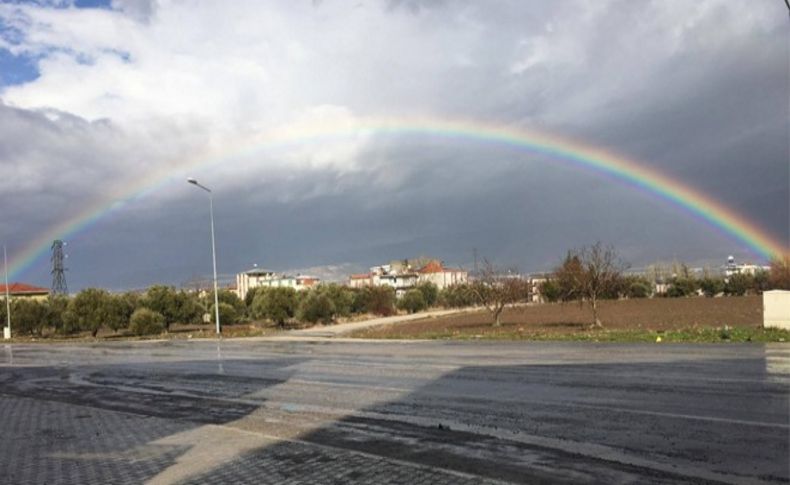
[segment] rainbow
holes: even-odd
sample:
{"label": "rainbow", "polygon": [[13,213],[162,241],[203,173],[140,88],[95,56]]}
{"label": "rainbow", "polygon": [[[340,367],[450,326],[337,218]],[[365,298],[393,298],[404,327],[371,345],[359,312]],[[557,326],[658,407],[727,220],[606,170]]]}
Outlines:
{"label": "rainbow", "polygon": [[240,148],[215,152],[210,155],[197,156],[185,161],[167,164],[162,168],[151,171],[131,184],[127,183],[110,191],[114,196],[97,199],[70,218],[45,230],[21,250],[10,255],[9,274],[13,280],[40,259],[45,258],[54,239],[68,239],[132,201],[143,197],[170,183],[183,183],[184,176],[239,158],[247,159],[264,150],[282,149],[307,144],[319,144],[348,137],[401,135],[434,137],[500,144],[566,161],[574,165],[589,169],[651,194],[697,217],[733,238],[756,255],[765,259],[786,255],[790,252],[786,244],[776,240],[765,231],[720,202],[680,181],[666,176],[655,170],[607,150],[567,138],[523,128],[471,121],[448,120],[436,118],[366,118],[353,121],[340,123],[329,121],[294,125],[229,145]]}

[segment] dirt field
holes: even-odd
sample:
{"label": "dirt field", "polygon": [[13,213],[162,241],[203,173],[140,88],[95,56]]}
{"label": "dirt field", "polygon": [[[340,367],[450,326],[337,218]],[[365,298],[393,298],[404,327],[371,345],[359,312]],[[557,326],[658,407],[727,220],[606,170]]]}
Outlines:
{"label": "dirt field", "polygon": [[[625,331],[659,332],[721,328],[725,326],[739,328],[754,328],[762,326],[762,300],[760,296],[709,298],[666,298],[605,301],[601,303],[600,316],[608,332]],[[484,311],[374,328],[355,335],[370,338],[452,338],[501,336],[506,337],[521,334],[535,336],[589,334],[589,325],[592,317],[588,306],[581,307],[578,303],[546,304],[508,309],[504,312],[501,327],[492,328],[490,314]]]}

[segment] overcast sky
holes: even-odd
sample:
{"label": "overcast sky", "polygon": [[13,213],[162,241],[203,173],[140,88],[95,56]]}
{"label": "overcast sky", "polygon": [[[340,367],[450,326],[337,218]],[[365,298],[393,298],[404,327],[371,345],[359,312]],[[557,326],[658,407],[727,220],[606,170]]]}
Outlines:
{"label": "overcast sky", "polygon": [[[207,196],[183,181],[183,167],[217,154],[242,153],[191,173],[214,189],[219,273],[232,274],[257,264],[275,269],[352,271],[394,259],[430,254],[454,265],[470,266],[474,253],[527,272],[551,269],[567,249],[599,241],[613,244],[633,267],[675,259],[693,264],[720,264],[730,253],[742,260],[756,259],[744,244],[658,198],[588,170],[502,145],[428,136],[371,134],[252,150],[261,135],[314,121],[341,126],[374,117],[421,117],[468,120],[553,133],[619,153],[700,190],[751,220],[786,245],[790,244],[790,175],[788,165],[788,12],[782,0],[648,0],[589,1],[295,0],[286,2],[169,0],[45,1],[0,3],[0,206],[0,235],[12,258],[47,230],[95,205],[108,206],[153,174],[172,174],[172,178],[67,238],[70,289],[98,285],[120,290],[160,282],[178,284],[211,271]],[[49,262],[46,256],[14,278],[49,287]]]}

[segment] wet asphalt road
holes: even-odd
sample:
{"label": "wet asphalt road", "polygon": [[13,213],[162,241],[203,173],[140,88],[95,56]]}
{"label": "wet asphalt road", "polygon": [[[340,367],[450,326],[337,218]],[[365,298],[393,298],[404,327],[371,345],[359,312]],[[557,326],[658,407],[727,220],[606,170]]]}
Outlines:
{"label": "wet asphalt road", "polygon": [[790,475],[790,345],[638,345],[525,343],[355,342],[333,340],[312,342],[226,341],[0,346],[0,483],[448,483],[788,483]]}

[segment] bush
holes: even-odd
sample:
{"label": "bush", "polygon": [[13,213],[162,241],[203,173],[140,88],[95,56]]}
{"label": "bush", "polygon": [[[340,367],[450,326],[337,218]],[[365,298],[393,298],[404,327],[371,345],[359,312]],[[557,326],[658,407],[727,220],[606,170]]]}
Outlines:
{"label": "bush", "polygon": [[406,311],[409,313],[415,313],[426,309],[428,306],[424,296],[423,292],[418,289],[413,289],[406,292],[397,302],[398,308]]}
{"label": "bush", "polygon": [[132,333],[139,336],[157,334],[161,333],[166,329],[164,316],[160,313],[144,307],[136,309],[130,318],[130,329]]}
{"label": "bush", "polygon": [[320,322],[327,324],[332,323],[336,310],[335,305],[328,295],[318,291],[310,291],[300,303],[298,312],[300,320],[312,323]]}

